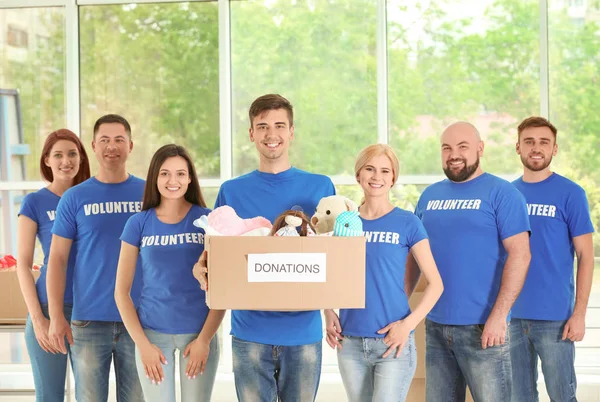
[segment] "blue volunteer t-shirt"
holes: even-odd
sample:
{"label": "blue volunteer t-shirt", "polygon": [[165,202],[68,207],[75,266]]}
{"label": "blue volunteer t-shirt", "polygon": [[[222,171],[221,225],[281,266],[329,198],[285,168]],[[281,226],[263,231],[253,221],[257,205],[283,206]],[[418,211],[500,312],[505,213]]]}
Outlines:
{"label": "blue volunteer t-shirt", "polygon": [[[114,295],[117,268],[120,250],[120,236],[129,217],[140,211],[145,181],[129,174],[128,179],[121,183],[103,183],[93,177],[65,192],[58,205],[52,233],[74,241],[77,245],[73,276],[73,320],[114,321],[122,321],[115,302]],[[131,293],[132,300],[137,305],[141,288],[141,269],[137,269]]]}
{"label": "blue volunteer t-shirt", "polygon": [[[37,223],[37,237],[41,245],[44,256],[43,263],[40,269],[40,275],[36,283],[37,295],[41,304],[48,304],[48,299],[46,285],[47,266],[52,236],[51,232],[55,217],[57,206],[61,198],[46,188],[42,188],[36,192],[27,194],[22,203],[19,214],[27,217]],[[64,303],[69,305],[73,303],[73,266],[75,259],[75,252],[72,252],[69,258],[66,275],[66,284],[64,298]],[[73,248],[76,249],[76,244],[73,244]]]}
{"label": "blue volunteer t-shirt", "polygon": [[[300,206],[308,217],[312,216],[320,199],[335,194],[335,189],[330,179],[326,176],[309,173],[292,167],[284,172],[273,174],[255,171],[223,183],[221,187],[214,208],[224,205],[232,207],[240,217],[246,219],[261,215],[273,222],[280,214],[294,206]],[[232,335],[242,340],[271,345],[293,346],[314,343],[322,339],[322,323],[320,311],[281,312],[248,311],[234,310],[232,314]]]}
{"label": "blue volunteer t-shirt", "polygon": [[574,250],[573,238],[594,231],[590,216],[589,208],[585,192],[579,185],[560,175],[554,173],[546,179],[537,183],[526,183],[521,177],[512,183],[525,196],[532,232],[530,241],[532,257],[528,274],[523,288],[513,307],[513,318],[560,321],[568,319],[572,315],[574,304]]}
{"label": "blue volunteer t-shirt", "polygon": [[420,198],[416,208],[416,215],[420,217],[429,236],[432,252],[444,284],[444,292],[428,316],[431,321],[447,325],[464,325],[485,324],[498,295],[503,269],[507,254],[502,241],[512,236],[530,230],[526,204],[523,195],[510,183],[487,172],[471,180],[459,184],[446,179],[426,188]]}
{"label": "blue volunteer t-shirt", "polygon": [[369,220],[361,218],[366,239],[366,300],[364,309],[340,309],[340,320],[343,335],[366,337],[385,337],[386,334],[378,335],[377,331],[391,323],[406,318],[410,313],[410,309],[407,296],[404,290],[405,263],[409,250],[417,243],[427,238],[425,230],[419,219],[412,213],[395,207],[391,212],[377,219]]}
{"label": "blue volunteer t-shirt", "polygon": [[207,215],[211,210],[193,204],[183,220],[175,224],[167,224],[158,219],[154,208],[135,214],[129,219],[121,236],[121,240],[138,248],[143,279],[143,285],[138,310],[138,315],[143,328],[151,329],[158,332],[170,334],[194,334],[200,332],[209,311],[205,301],[205,294],[192,274],[193,267],[204,250],[204,231],[195,227],[193,221],[203,215]]}

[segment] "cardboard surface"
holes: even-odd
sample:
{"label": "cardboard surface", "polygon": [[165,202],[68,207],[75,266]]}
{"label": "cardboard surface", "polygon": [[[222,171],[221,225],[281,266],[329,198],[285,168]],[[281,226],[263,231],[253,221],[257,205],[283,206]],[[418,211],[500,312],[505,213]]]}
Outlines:
{"label": "cardboard surface", "polygon": [[[28,312],[20,288],[16,270],[0,270],[0,324],[25,324]],[[32,271],[36,281],[38,279],[40,272],[38,271]]]}
{"label": "cardboard surface", "polygon": [[[290,311],[313,310],[329,308],[365,308],[365,261],[366,239],[362,237],[267,237],[211,236],[206,238],[205,246],[208,251],[209,287],[207,294],[207,304],[213,309]],[[270,254],[273,253],[326,253],[326,282],[248,282],[248,254]],[[296,263],[303,264],[301,259]]]}

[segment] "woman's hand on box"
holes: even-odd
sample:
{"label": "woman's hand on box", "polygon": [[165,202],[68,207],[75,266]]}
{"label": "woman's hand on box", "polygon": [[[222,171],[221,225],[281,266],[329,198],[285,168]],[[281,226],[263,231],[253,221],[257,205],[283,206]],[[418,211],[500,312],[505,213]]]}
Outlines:
{"label": "woman's hand on box", "polygon": [[73,336],[71,328],[68,322],[64,316],[62,316],[59,318],[50,320],[49,333],[49,337],[53,348],[59,352],[65,354],[67,354],[65,339],[65,336],[70,345],[73,345]]}
{"label": "woman's hand on box", "polygon": [[341,334],[342,330],[339,318],[335,311],[331,309],[326,309],[324,313],[326,320],[326,340],[330,347],[334,349],[337,347],[338,349],[342,349],[342,345],[343,337]]}
{"label": "woman's hand on box", "polygon": [[205,249],[196,263],[193,268],[193,274],[195,278],[199,281],[201,289],[207,292],[208,288],[208,274],[207,259],[208,259],[206,250]]}
{"label": "woman's hand on box", "polygon": [[39,345],[45,352],[55,354],[60,351],[53,347],[51,340],[49,337],[50,320],[43,316],[36,318],[32,318],[32,323],[35,335]]}

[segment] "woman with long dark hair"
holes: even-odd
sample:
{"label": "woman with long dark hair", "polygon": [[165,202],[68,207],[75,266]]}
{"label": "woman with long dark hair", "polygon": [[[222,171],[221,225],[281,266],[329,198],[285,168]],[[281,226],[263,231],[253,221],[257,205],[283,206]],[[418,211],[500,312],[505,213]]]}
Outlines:
{"label": "woman with long dark hair", "polygon": [[[60,353],[53,347],[48,337],[49,324],[48,303],[46,288],[46,271],[52,235],[51,231],[54,220],[56,207],[64,192],[89,178],[90,174],[89,160],[83,145],[79,138],[68,129],[60,129],[49,134],[45,141],[40,158],[40,171],[43,178],[49,185],[26,196],[22,202],[18,217],[17,242],[18,247],[17,262],[17,273],[22,293],[29,312],[26,325],[25,336],[26,344],[32,367],[37,401],[51,402],[64,400],[66,369],[68,355]],[[67,279],[64,297],[64,317],[70,322],[73,299],[72,283],[74,258],[70,258],[67,270]],[[31,271],[34,255],[36,237],[41,242],[44,258],[39,279],[35,283]]]}
{"label": "woman with long dark hair", "polygon": [[[116,280],[115,297],[121,317],[136,346],[136,364],[146,402],[175,402],[175,350],[181,351],[179,365],[182,402],[195,402],[210,401],[219,358],[218,340],[215,334],[226,312],[208,309],[205,302],[205,292],[201,290],[192,274],[192,268],[204,250],[204,233],[193,225],[194,220],[209,213],[202,195],[195,169],[190,157],[183,147],[171,144],[162,147],[154,154],[148,172],[142,205],[142,211],[131,217],[127,223],[121,237],[122,242]],[[141,270],[144,284],[137,312],[129,295],[136,267]]]}

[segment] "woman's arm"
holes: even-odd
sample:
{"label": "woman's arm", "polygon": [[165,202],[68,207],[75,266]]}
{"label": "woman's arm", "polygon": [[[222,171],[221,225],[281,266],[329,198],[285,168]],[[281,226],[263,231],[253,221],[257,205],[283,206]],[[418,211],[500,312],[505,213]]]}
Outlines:
{"label": "woman's arm", "polygon": [[17,274],[21,291],[28,309],[32,322],[38,322],[44,318],[38,297],[34,279],[31,270],[33,263],[33,259],[37,230],[38,226],[36,222],[24,215],[19,215],[17,223],[17,244],[18,248],[17,255]]}
{"label": "woman's arm", "polygon": [[443,292],[443,283],[430,248],[430,244],[428,239],[424,239],[416,244],[411,248],[411,253],[414,257],[420,269],[428,283],[421,300],[409,316],[405,318],[411,328],[414,329],[422,321],[435,305]]}
{"label": "woman's arm", "polygon": [[150,343],[144,332],[138,317],[135,306],[130,294],[135,274],[139,250],[138,248],[123,241],[122,241],[118,264],[115,289],[114,293],[116,304],[124,324],[128,332],[136,345],[140,346]]}

